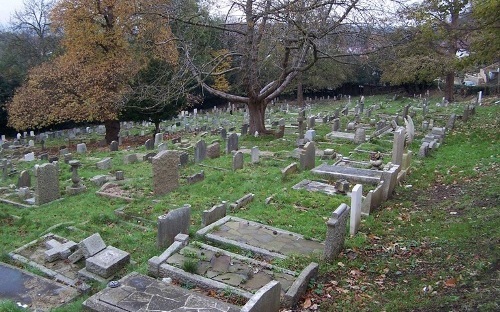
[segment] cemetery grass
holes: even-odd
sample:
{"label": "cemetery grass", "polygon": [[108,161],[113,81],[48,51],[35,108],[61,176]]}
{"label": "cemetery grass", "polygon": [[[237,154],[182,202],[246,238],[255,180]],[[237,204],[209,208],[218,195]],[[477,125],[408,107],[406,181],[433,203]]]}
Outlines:
{"label": "cemetery grass", "polygon": [[403,185],[397,188],[393,198],[362,222],[360,233],[346,242],[346,248],[331,266],[322,262],[319,278],[314,283],[298,309],[305,311],[500,311],[500,249],[500,202],[499,163],[500,147],[498,135],[499,108],[493,105],[479,108],[476,116],[466,124],[460,123],[454,131],[448,134],[442,147],[430,157],[420,160],[415,158],[412,172]]}
{"label": "cemetery grass", "polygon": [[[413,184],[411,188],[398,188],[394,199],[372,215],[364,220],[359,234],[347,240],[346,249],[333,265],[328,265],[315,258],[296,255],[278,264],[287,268],[301,270],[312,260],[321,263],[320,275],[311,285],[309,293],[294,311],[308,311],[315,307],[321,311],[432,310],[442,307],[455,307],[467,295],[471,302],[478,302],[483,294],[494,294],[495,288],[486,283],[489,293],[475,291],[475,281],[484,277],[498,258],[498,250],[483,253],[476,261],[474,249],[480,240],[488,248],[486,237],[498,237],[498,220],[498,216],[491,210],[479,208],[478,200],[489,204],[498,199],[498,183],[495,179],[495,165],[499,152],[495,129],[498,125],[498,108],[493,107],[479,107],[478,113],[469,124],[460,127],[447,138],[444,146],[429,158],[422,160],[414,159],[414,170],[406,183]],[[88,189],[85,193],[75,196],[63,195],[64,199],[36,208],[20,209],[0,203],[1,241],[1,261],[10,262],[7,253],[49,232],[62,236],[77,242],[98,231],[107,244],[130,252],[133,262],[121,274],[133,271],[147,273],[147,259],[162,253],[156,247],[155,217],[185,204],[192,205],[190,236],[201,227],[201,212],[223,201],[233,202],[248,193],[255,193],[255,200],[247,206],[230,214],[299,233],[310,239],[324,240],[326,229],[325,223],[334,209],[347,199],[338,196],[330,197],[323,194],[292,190],[292,186],[304,179],[319,180],[308,172],[300,172],[282,181],[280,170],[296,160],[287,157],[296,137],[289,134],[283,139],[243,137],[239,148],[257,146],[260,150],[275,152],[275,157],[262,157],[259,164],[250,164],[250,155],[245,155],[245,168],[236,172],[231,172],[231,155],[204,161],[202,166],[193,164],[181,169],[181,187],[163,198],[153,196],[151,180],[151,165],[145,161],[128,166],[122,162],[125,151],[109,152],[104,149],[85,156],[73,155],[83,163],[79,173]],[[113,167],[108,173],[124,170],[126,177],[134,177],[122,188],[135,199],[131,204],[123,200],[103,198],[94,194],[99,189],[90,182],[90,178],[103,172],[95,167],[96,161],[109,156],[113,157]],[[323,136],[331,130],[328,125],[319,124],[316,128],[319,149],[332,148],[345,156],[357,146],[349,142],[328,142]],[[69,166],[60,161],[61,190],[71,184]],[[205,180],[190,186],[185,183],[185,177],[205,170]],[[80,311],[82,299],[57,311]],[[369,143],[369,149],[388,149],[387,144],[383,140]],[[114,210],[120,208],[135,219],[125,220],[116,216]],[[460,189],[455,199],[443,199],[450,191],[443,186]],[[405,101],[383,104],[390,109],[405,106]],[[17,171],[32,168],[32,164],[20,163]],[[331,110],[328,105],[315,107],[316,112]],[[455,287],[445,285],[451,278],[456,280]],[[431,285],[433,291],[422,293],[422,288]],[[207,143],[218,138],[210,135],[204,138]],[[435,187],[439,196],[429,201]],[[94,292],[106,285],[92,284]],[[379,102],[380,98],[367,98],[367,102]],[[449,264],[454,261],[461,264],[457,268]],[[139,148],[133,152],[146,153],[144,149]],[[266,205],[264,200],[271,196],[270,204]],[[462,240],[465,231],[468,243]],[[459,112],[461,105],[452,108]],[[419,150],[415,142],[412,150]],[[7,184],[15,184],[13,177]],[[489,185],[496,182],[496,190]],[[342,119],[342,125],[346,125],[347,119]],[[448,214],[456,210],[456,215]]]}

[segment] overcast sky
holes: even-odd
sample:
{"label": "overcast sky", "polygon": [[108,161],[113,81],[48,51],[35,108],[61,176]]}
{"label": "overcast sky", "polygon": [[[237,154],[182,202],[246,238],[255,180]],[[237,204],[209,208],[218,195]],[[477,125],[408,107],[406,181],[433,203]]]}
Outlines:
{"label": "overcast sky", "polygon": [[20,10],[23,6],[23,0],[0,0],[0,22],[1,26],[5,26],[9,23],[11,14],[13,14],[15,10]]}

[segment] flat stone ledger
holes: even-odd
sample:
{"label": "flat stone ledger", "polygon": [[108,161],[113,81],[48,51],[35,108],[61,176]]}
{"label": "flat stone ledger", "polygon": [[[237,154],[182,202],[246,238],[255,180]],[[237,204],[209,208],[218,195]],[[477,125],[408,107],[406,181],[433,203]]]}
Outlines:
{"label": "flat stone ledger", "polygon": [[153,189],[155,195],[163,195],[173,191],[179,187],[179,154],[175,151],[168,150],[159,152],[156,156],[152,158],[153,180]]}
{"label": "flat stone ledger", "polygon": [[297,184],[292,187],[292,189],[299,190],[304,189],[311,192],[320,192],[328,195],[332,195],[333,196],[338,194],[339,193],[335,187],[329,184],[324,183],[315,181],[307,180],[303,180]]}
{"label": "flat stone ledger", "polygon": [[35,197],[35,205],[41,205],[53,201],[60,198],[59,179],[58,171],[56,165],[51,163],[47,163],[38,167],[35,171],[36,176]]}
{"label": "flat stone ledger", "polygon": [[104,278],[108,278],[112,276],[125,266],[130,262],[130,254],[126,252],[111,246],[109,246],[92,257],[86,259],[86,270]]}
{"label": "flat stone ledger", "polygon": [[164,283],[153,278],[134,272],[119,280],[119,286],[115,288],[106,288],[84,301],[82,306],[91,311],[124,311],[133,312],[140,311],[144,312],[161,311],[189,311],[234,312],[239,312],[241,308],[203,295],[175,285]]}
{"label": "flat stone ledger", "polygon": [[213,223],[206,227],[199,230],[196,235],[202,236],[211,241],[233,245],[245,249],[250,250],[256,253],[276,258],[285,258],[289,255],[298,253],[301,254],[323,253],[324,248],[324,244],[318,241],[305,239],[302,235],[232,216],[227,216]]}
{"label": "flat stone ledger", "polygon": [[377,185],[382,177],[383,171],[357,168],[350,167],[344,166],[338,166],[325,164],[321,164],[321,165],[311,170],[312,173],[328,177],[330,179],[336,179],[334,180],[344,179],[352,182],[373,184]]}

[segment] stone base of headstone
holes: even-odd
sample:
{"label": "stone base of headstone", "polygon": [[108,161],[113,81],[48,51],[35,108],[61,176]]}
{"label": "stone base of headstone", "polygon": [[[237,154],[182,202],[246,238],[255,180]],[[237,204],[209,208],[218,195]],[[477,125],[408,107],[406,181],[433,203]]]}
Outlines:
{"label": "stone base of headstone", "polygon": [[70,186],[66,187],[66,193],[69,195],[76,195],[85,192],[87,188],[83,185],[76,187],[74,187]]}

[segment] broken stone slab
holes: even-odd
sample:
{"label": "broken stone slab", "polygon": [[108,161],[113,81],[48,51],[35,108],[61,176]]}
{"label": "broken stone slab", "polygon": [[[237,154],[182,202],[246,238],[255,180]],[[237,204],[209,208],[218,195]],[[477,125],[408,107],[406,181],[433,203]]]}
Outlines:
{"label": "broken stone slab", "polygon": [[245,206],[252,201],[253,201],[254,197],[254,195],[253,193],[249,193],[236,201],[235,203],[230,206],[232,210],[240,209],[241,208]]}
{"label": "broken stone slab", "polygon": [[111,246],[109,246],[102,250],[93,256],[86,259],[86,270],[104,278],[108,278],[112,276],[116,273],[122,268],[130,262],[130,255],[129,253]]}
{"label": "broken stone slab", "polygon": [[106,245],[98,232],[86,238],[79,243],[79,247],[82,251],[85,258],[89,258],[89,257],[93,256],[106,248]]}

